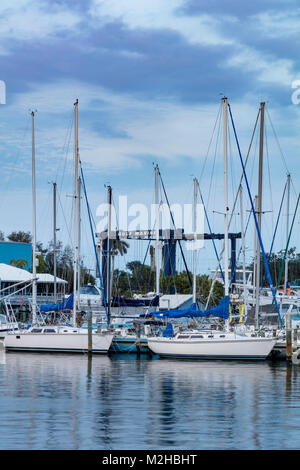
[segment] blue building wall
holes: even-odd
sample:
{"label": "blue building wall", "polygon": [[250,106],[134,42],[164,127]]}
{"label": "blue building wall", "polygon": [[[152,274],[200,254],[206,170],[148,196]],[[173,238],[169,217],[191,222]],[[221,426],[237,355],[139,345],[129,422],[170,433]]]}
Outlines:
{"label": "blue building wall", "polygon": [[32,245],[27,243],[12,242],[0,241],[0,263],[10,264],[11,260],[25,259],[28,264],[24,269],[29,270],[32,266]]}

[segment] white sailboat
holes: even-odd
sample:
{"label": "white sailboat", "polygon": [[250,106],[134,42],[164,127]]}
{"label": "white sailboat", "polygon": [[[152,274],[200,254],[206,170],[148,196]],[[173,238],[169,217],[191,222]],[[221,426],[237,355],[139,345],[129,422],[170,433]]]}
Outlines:
{"label": "white sailboat", "polygon": [[[183,358],[212,359],[265,359],[271,352],[276,342],[276,338],[256,337],[229,331],[229,325],[228,320],[225,320],[225,331],[200,329],[178,333],[174,336],[166,337],[158,337],[148,338],[148,347],[152,352],[161,356]],[[228,214],[227,189],[227,98],[222,98],[223,103],[224,143],[224,242],[225,246],[224,253],[225,279],[225,295],[228,299],[229,290],[228,269]],[[194,255],[194,263],[193,274],[194,278],[193,289],[193,293],[194,305],[196,300],[195,286],[196,272]],[[196,204],[196,199],[194,196],[194,204]]]}
{"label": "white sailboat", "polygon": [[[50,325],[42,327],[34,326],[28,330],[16,332],[9,332],[5,337],[4,343],[6,350],[36,352],[74,352],[83,353],[88,351],[88,333],[86,329],[63,326],[55,326]],[[93,331],[92,338],[92,353],[107,353],[111,345],[113,335],[102,330],[101,332]]]}
{"label": "white sailboat", "polygon": [[[78,286],[78,266],[79,254],[78,256],[79,242],[78,189],[78,162],[79,158],[78,145],[78,100],[74,103],[75,111],[75,189],[74,193],[75,205],[75,229],[74,252],[74,267],[73,326],[73,327],[52,325],[40,325],[38,318],[36,304],[36,206],[35,183],[35,157],[34,134],[34,112],[31,113],[32,119],[32,183],[33,205],[33,271],[32,294],[32,320],[33,326],[27,330],[12,331],[8,331],[5,337],[4,344],[6,350],[21,351],[31,351],[42,352],[46,351],[61,352],[74,352],[83,353],[89,350],[88,331],[85,329],[76,327],[76,316],[79,303],[77,290]],[[106,330],[98,329],[92,332],[92,353],[107,353],[111,345],[113,337],[112,333]]]}
{"label": "white sailboat", "polygon": [[265,359],[269,355],[276,343],[276,338],[249,337],[244,334],[238,334],[234,332],[227,332],[212,330],[193,330],[187,332],[177,333],[177,336],[171,338],[159,337],[148,338],[148,347],[154,353],[164,357],[186,358],[207,359],[243,359],[254,360]]}

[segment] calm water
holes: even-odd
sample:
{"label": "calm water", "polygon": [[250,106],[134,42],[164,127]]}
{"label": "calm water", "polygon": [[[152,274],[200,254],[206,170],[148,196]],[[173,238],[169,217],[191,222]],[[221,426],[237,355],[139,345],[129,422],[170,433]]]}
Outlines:
{"label": "calm water", "polygon": [[0,360],[0,449],[198,449],[300,449],[300,367],[286,367],[285,363],[247,363],[212,361],[207,362],[146,359],[137,360],[129,355],[110,357],[93,357],[92,361],[80,355],[1,353]]}

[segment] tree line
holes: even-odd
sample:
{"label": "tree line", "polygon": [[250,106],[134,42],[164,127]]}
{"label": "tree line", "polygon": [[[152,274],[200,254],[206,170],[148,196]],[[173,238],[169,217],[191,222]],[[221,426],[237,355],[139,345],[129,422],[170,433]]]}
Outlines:
{"label": "tree line", "polygon": [[[285,276],[284,261],[284,250],[277,253],[266,254],[267,259],[269,259],[268,263],[271,276],[274,286],[279,285],[283,285]],[[296,253],[296,247],[292,247],[287,251],[288,263],[288,281],[291,286],[295,282],[300,280],[300,253]],[[269,284],[262,255],[261,254],[260,261],[260,285],[263,287],[268,287]],[[253,271],[254,261],[253,261],[246,268]],[[279,279],[280,272],[281,274]]]}
{"label": "tree line", "polygon": [[[131,297],[136,293],[144,294],[155,291],[155,271],[148,265],[144,265],[139,261],[131,261],[126,264],[126,270],[115,269],[113,279],[113,296],[120,296]],[[191,294],[192,292],[187,272],[177,272],[172,276],[164,276],[162,270],[160,273],[160,293],[169,294],[175,293],[180,294]],[[212,280],[206,275],[197,275],[196,280],[196,288],[197,298],[206,303],[211,288]],[[209,307],[218,304],[220,300],[224,295],[224,287],[220,282],[216,281],[214,285]],[[189,277],[192,278],[191,272]]]}

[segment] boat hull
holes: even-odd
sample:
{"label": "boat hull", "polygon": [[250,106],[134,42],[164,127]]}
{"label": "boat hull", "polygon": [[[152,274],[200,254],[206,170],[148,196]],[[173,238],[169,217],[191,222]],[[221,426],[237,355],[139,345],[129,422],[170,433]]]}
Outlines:
{"label": "boat hull", "polygon": [[275,345],[276,341],[270,338],[248,338],[242,337],[242,339],[202,340],[198,341],[189,341],[179,340],[172,338],[148,338],[148,347],[153,353],[165,357],[189,358],[196,359],[225,359],[262,360],[266,359]]}
{"label": "boat hull", "polygon": [[[24,333],[14,334],[10,333],[5,336],[4,344],[7,351],[17,351],[40,352],[66,352],[83,353],[88,352],[88,334],[61,334],[57,333],[51,334],[44,334]],[[103,354],[107,353],[112,343],[113,335],[111,334],[93,334],[92,341],[92,352],[95,353]]]}
{"label": "boat hull", "polygon": [[136,346],[137,340],[136,338],[120,336],[121,337],[115,336],[112,343],[110,350],[110,352],[119,353],[138,353],[136,352],[144,353],[148,353],[149,351],[148,345],[147,343],[147,339],[141,339],[139,348]]}

